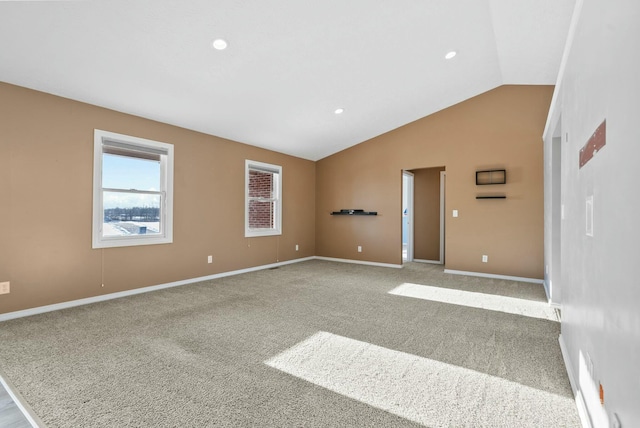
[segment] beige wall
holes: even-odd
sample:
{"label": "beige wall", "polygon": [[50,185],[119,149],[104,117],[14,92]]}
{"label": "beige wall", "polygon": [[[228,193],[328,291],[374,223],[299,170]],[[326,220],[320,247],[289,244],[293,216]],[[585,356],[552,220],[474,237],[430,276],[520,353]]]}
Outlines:
{"label": "beige wall", "polygon": [[436,261],[440,259],[440,172],[445,170],[441,167],[435,168],[424,168],[411,171],[414,175],[414,259]]}
{"label": "beige wall", "polygon": [[[542,132],[552,93],[550,86],[503,86],[314,163],[301,159],[11,85],[0,84],[0,281],[11,281],[11,294],[0,296],[0,314],[18,310],[315,255],[397,264],[401,264],[401,193],[402,171],[445,165],[447,171],[446,200],[446,268],[537,278],[542,278]],[[170,244],[93,250],[91,242],[93,132],[95,128],[175,144],[174,242]],[[244,159],[283,165],[283,235],[279,237],[244,238]],[[497,188],[507,194],[507,200],[478,201],[474,197],[486,189],[474,186],[476,169],[507,168],[508,183]],[[330,216],[329,212],[345,207],[379,211],[376,217]],[[460,218],[451,218],[451,209],[459,209]],[[481,263],[481,254],[489,254],[489,264]],[[214,255],[214,264],[206,264],[207,255]]]}
{"label": "beige wall", "polygon": [[[543,278],[543,187],[542,134],[553,91],[553,86],[502,86],[495,89],[319,161],[316,168],[316,255],[397,264],[401,264],[401,192],[402,170],[445,166],[447,173],[446,189],[445,244],[446,268],[450,269],[537,278]],[[492,187],[508,195],[506,200],[475,200],[476,195],[487,192],[489,186],[475,186],[475,170],[505,167],[508,177],[508,184]],[[379,212],[378,217],[330,216],[329,212],[341,208],[360,208]],[[452,218],[451,209],[459,209],[460,217]],[[489,255],[489,263],[481,263],[482,254]],[[363,245],[363,253],[357,253],[357,245]]]}
{"label": "beige wall", "polygon": [[[11,281],[11,294],[0,296],[0,314],[13,311],[82,298],[310,256],[315,255],[315,163],[219,138],[6,84],[0,82],[0,281]],[[170,143],[175,145],[174,240],[173,244],[103,249],[91,249],[92,174],[93,136],[94,128]],[[279,237],[244,238],[244,159],[277,164],[283,166],[283,234]],[[214,264],[207,264],[207,255],[213,255]],[[295,251],[295,244],[300,244],[300,251]]]}

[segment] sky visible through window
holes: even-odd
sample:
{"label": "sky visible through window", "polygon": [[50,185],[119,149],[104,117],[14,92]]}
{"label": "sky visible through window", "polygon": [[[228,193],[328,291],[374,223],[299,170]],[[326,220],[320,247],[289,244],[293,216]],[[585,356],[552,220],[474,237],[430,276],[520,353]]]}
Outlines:
{"label": "sky visible through window", "polygon": [[[156,161],[108,154],[103,154],[103,188],[129,190],[133,189],[137,190],[156,191],[160,190],[160,162]],[[104,192],[104,209],[114,208],[159,207],[159,196],[116,192]]]}

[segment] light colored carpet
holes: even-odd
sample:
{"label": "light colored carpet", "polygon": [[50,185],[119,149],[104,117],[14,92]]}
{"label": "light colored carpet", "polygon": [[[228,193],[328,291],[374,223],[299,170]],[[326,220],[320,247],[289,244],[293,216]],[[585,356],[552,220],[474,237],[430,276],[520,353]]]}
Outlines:
{"label": "light colored carpet", "polygon": [[48,427],[206,427],[210,426],[401,427],[580,427],[557,339],[561,326],[548,315],[542,285],[444,274],[439,266],[412,263],[399,270],[317,260],[10,321],[0,324],[0,367]]}

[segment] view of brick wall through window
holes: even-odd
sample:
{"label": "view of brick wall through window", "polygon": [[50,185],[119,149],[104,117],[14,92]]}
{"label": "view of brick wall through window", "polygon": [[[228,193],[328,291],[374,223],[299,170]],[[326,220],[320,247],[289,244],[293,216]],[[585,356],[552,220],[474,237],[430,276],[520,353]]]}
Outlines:
{"label": "view of brick wall through window", "polygon": [[[261,171],[249,169],[249,229],[270,229],[275,228],[274,220],[275,208],[275,200],[273,200],[274,184],[274,173]],[[270,199],[266,202],[264,199]]]}

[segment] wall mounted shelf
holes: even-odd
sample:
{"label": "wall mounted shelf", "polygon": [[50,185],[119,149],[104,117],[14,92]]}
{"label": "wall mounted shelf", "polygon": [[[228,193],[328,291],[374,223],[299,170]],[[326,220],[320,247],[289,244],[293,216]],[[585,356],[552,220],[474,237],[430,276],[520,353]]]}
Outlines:
{"label": "wall mounted shelf", "polygon": [[376,216],[378,212],[372,211],[368,211],[368,212],[361,209],[342,209],[339,211],[335,211],[330,214],[333,215],[351,215],[370,216]]}

